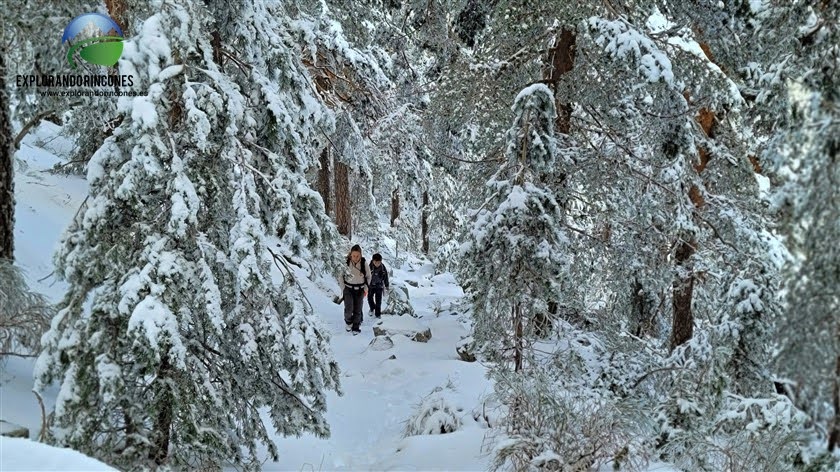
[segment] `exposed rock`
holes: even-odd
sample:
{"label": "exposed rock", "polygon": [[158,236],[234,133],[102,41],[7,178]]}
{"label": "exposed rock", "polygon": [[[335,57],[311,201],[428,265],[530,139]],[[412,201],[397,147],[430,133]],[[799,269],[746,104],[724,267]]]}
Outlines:
{"label": "exposed rock", "polygon": [[390,360],[395,360],[396,358],[397,357],[393,354],[387,359]]}
{"label": "exposed rock", "polygon": [[399,318],[388,318],[377,322],[373,327],[374,336],[398,335],[402,335],[407,337],[416,342],[428,342],[432,336],[431,330],[413,318],[403,317]]}
{"label": "exposed rock", "polygon": [[456,346],[456,351],[460,358],[462,360],[466,362],[475,362],[476,358],[474,352],[475,348],[475,344],[474,339],[470,336],[462,339]]}
{"label": "exposed rock", "polygon": [[407,286],[396,282],[391,284],[391,287],[388,295],[385,301],[385,306],[382,310],[382,314],[399,315],[409,315],[416,318],[416,314],[410,302]]}
{"label": "exposed rock", "polygon": [[426,343],[431,339],[432,335],[430,328],[426,328],[423,332],[416,332],[410,339],[417,342],[421,342]]}
{"label": "exposed rock", "polygon": [[419,283],[417,281],[411,280],[406,280],[406,282],[407,284],[412,286],[416,288],[419,287]]}

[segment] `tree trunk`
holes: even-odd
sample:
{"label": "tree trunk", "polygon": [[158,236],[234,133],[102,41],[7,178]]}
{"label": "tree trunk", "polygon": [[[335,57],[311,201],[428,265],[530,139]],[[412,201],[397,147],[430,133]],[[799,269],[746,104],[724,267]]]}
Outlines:
{"label": "tree trunk", "polygon": [[[555,39],[554,44],[549,49],[547,63],[543,70],[544,79],[555,93],[557,115],[555,123],[556,131],[569,135],[571,128],[572,103],[562,102],[558,93],[559,83],[563,75],[573,70],[574,65],[576,37],[574,31],[563,29]],[[541,337],[548,335],[553,316],[557,314],[557,301],[548,301],[548,313],[542,312],[535,313],[532,321],[536,334]],[[560,170],[558,182],[561,188],[565,188],[566,173]],[[565,211],[566,207],[565,191],[561,191],[559,204]]]}
{"label": "tree trunk", "polygon": [[631,299],[633,317],[636,324],[633,333],[636,337],[641,337],[652,332],[654,322],[651,303],[649,294],[645,289],[643,284],[636,278],[633,279]]}
{"label": "tree trunk", "polygon": [[840,441],[840,354],[836,358],[835,371],[832,402],[834,411],[834,416],[829,434],[828,443],[828,451],[833,452]]}
{"label": "tree trunk", "polygon": [[331,166],[331,162],[330,147],[325,147],[320,156],[320,167],[318,173],[318,190],[323,199],[325,212],[328,216],[332,213],[330,168]]}
{"label": "tree trunk", "polygon": [[391,207],[391,214],[390,223],[391,227],[395,227],[395,221],[399,218],[400,214],[400,202],[399,193],[398,189],[395,189],[392,194]]}
{"label": "tree trunk", "polygon": [[549,83],[555,93],[557,110],[556,127],[557,131],[561,133],[568,134],[570,131],[572,108],[571,103],[561,102],[561,99],[557,93],[558,84],[562,75],[571,71],[574,66],[576,38],[575,33],[571,30],[563,29],[560,34],[556,37],[554,44],[549,50],[548,59],[548,64],[544,71],[545,80]]}
{"label": "tree trunk", "polygon": [[218,30],[215,30],[210,33],[211,38],[210,42],[213,50],[213,60],[222,70],[224,66],[223,62],[224,60],[221,36]]}
{"label": "tree trunk", "polygon": [[678,273],[672,288],[672,297],[673,319],[671,339],[671,350],[691,339],[693,332],[693,318],[692,305],[694,278],[692,265],[690,260],[695,251],[694,242],[681,241],[676,252],[676,265]]}
{"label": "tree trunk", "polygon": [[159,409],[157,415],[154,419],[152,435],[152,448],[150,452],[150,458],[158,465],[162,465],[166,463],[170,445],[171,431],[173,420],[173,398],[172,393],[168,384],[171,379],[172,370],[167,353],[162,356],[162,360],[157,373],[157,377],[154,382],[156,385],[156,394]]}
{"label": "tree trunk", "polygon": [[[694,283],[694,276],[693,269],[690,259],[696,251],[696,243],[692,237],[687,240],[682,239],[677,247],[675,260],[677,275],[672,287],[673,320],[671,338],[671,350],[689,340],[693,334],[693,322],[692,303]],[[713,138],[713,128],[716,114],[705,108],[701,108],[696,119],[703,131],[709,138]],[[703,148],[698,148],[698,162],[693,165],[699,176],[703,172],[712,158],[711,153]],[[700,190],[696,185],[692,185],[688,194],[695,207],[695,211],[700,212],[704,208],[705,202]],[[711,61],[711,54],[706,45],[700,45],[705,46],[704,51]],[[691,103],[689,92],[685,91],[684,95],[687,101]]]}
{"label": "tree trunk", "polygon": [[351,202],[349,184],[349,167],[336,159],[335,166],[335,202],[336,222],[339,233],[352,239]]}
{"label": "tree trunk", "polygon": [[[126,15],[127,8],[124,0],[105,0],[105,3],[108,14],[121,29],[124,37],[128,37],[129,33]],[[115,65],[108,69],[108,74],[113,77],[117,77],[120,75],[118,65]],[[119,92],[120,90],[119,79],[114,84],[114,91]]]}
{"label": "tree trunk", "polygon": [[429,205],[430,207],[428,191],[424,191],[422,198],[421,227],[422,248],[422,252],[428,256],[429,250],[429,230],[428,225]]}
{"label": "tree trunk", "polygon": [[126,7],[125,0],[105,0],[105,3],[108,14],[120,28],[125,36],[129,36],[127,21],[125,17],[126,11]]}
{"label": "tree trunk", "polygon": [[515,372],[521,371],[523,367],[523,353],[524,349],[523,344],[523,323],[521,309],[518,303],[513,306],[514,336],[514,354]]}
{"label": "tree trunk", "polygon": [[0,52],[0,259],[7,259],[12,260],[14,256],[14,211],[15,207],[14,188],[14,151],[12,129],[9,113],[10,106],[5,81],[6,71],[5,58],[6,52],[4,47]]}

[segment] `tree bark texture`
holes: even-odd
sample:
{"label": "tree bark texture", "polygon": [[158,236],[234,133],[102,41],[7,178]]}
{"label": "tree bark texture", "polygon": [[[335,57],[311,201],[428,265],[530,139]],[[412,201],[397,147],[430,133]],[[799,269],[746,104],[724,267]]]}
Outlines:
{"label": "tree bark texture", "polygon": [[151,455],[150,459],[152,459],[156,465],[162,465],[166,463],[169,451],[173,418],[173,397],[168,384],[172,373],[172,367],[169,362],[168,353],[162,357],[162,360],[157,373],[157,377],[154,382],[156,388],[154,393],[157,399],[159,408],[156,416],[153,420],[153,430]]}
{"label": "tree bark texture", "polygon": [[571,126],[572,104],[568,103],[562,102],[557,93],[558,84],[562,76],[572,70],[574,66],[576,38],[575,34],[572,30],[564,29],[560,33],[556,38],[554,44],[549,50],[548,59],[548,65],[544,73],[545,79],[548,82],[555,93],[557,113],[556,124],[556,130],[561,133],[568,134]]}
{"label": "tree bark texture", "polygon": [[12,260],[14,256],[14,211],[15,207],[14,188],[14,151],[11,120],[9,112],[10,104],[5,83],[6,65],[6,53],[5,49],[0,49],[0,258]]}
{"label": "tree bark texture", "polygon": [[514,326],[514,367],[515,372],[520,372],[523,368],[523,358],[524,350],[523,335],[524,337],[523,329],[522,308],[518,303],[514,305],[512,310]]}
{"label": "tree bark texture", "polygon": [[671,350],[691,339],[693,332],[693,318],[692,305],[694,282],[693,268],[690,260],[695,251],[694,243],[689,241],[681,241],[676,252],[676,258],[677,276],[673,283],[672,292],[672,298],[673,320],[671,338]]}
{"label": "tree bark texture", "polygon": [[349,167],[336,159],[335,166],[335,202],[336,222],[339,233],[349,238],[352,238],[351,199],[349,184]]}
{"label": "tree bark texture", "polygon": [[399,192],[396,188],[392,193],[391,206],[391,211],[390,224],[394,228],[396,220],[400,217],[400,197]]}
{"label": "tree bark texture", "polygon": [[328,216],[332,214],[331,174],[331,158],[330,149],[327,145],[322,152],[319,159],[320,167],[318,171],[318,190],[323,200],[324,204],[325,212]]}
{"label": "tree bark texture", "polygon": [[424,191],[422,198],[421,226],[422,248],[422,253],[429,255],[429,232],[428,217],[430,209],[429,195],[428,191]]}
{"label": "tree bark texture", "polygon": [[832,401],[834,412],[834,416],[829,434],[828,443],[828,450],[832,452],[834,451],[840,441],[840,355],[838,355],[836,359]]}
{"label": "tree bark texture", "polygon": [[[677,274],[672,286],[672,300],[673,318],[670,349],[672,350],[691,339],[693,332],[693,314],[692,310],[693,292],[695,276],[691,259],[697,249],[697,244],[693,238],[679,240],[675,256],[675,263]],[[703,131],[709,138],[713,138],[713,129],[715,118],[714,112],[702,107],[696,119]],[[689,190],[689,196],[697,212],[702,211],[706,203],[700,190],[695,184]],[[699,161],[693,165],[699,176],[705,169],[712,158],[712,154],[703,148],[698,148]],[[685,96],[688,100],[688,91]]]}

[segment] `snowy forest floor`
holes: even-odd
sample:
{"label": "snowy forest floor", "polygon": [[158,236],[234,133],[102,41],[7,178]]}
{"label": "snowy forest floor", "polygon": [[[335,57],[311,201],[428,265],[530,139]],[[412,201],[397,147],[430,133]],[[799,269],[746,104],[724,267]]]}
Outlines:
{"label": "snowy forest floor", "polygon": [[[414,342],[403,336],[393,336],[394,348],[382,351],[369,348],[375,320],[366,313],[360,336],[345,332],[342,307],[331,300],[338,291],[337,282],[328,278],[309,280],[303,270],[296,273],[316,313],[329,331],[334,355],[340,366],[342,397],[332,392],[329,397],[327,418],[331,427],[331,438],[319,439],[308,435],[297,438],[276,437],[281,461],[264,463],[264,470],[485,470],[490,459],[482,450],[486,431],[472,419],[472,412],[492,389],[481,364],[460,361],[454,347],[467,330],[450,310],[434,312],[436,307],[446,306],[464,295],[451,274],[434,275],[434,268],[429,262],[410,257],[403,267],[390,267],[387,256],[394,248],[375,248],[354,240],[362,244],[367,258],[376,251],[385,253],[392,280],[406,282],[411,302],[421,323],[431,328],[432,338],[428,343]],[[57,127],[46,124],[26,139],[16,157],[16,259],[32,288],[58,303],[66,287],[53,276],[52,256],[60,237],[87,195],[86,180],[76,176],[65,176],[47,172],[69,151],[67,142],[57,135]],[[31,392],[33,359],[7,359],[0,372],[0,418],[29,428],[31,438],[36,438],[41,426],[41,413],[35,397]],[[463,414],[461,430],[446,435],[402,437],[405,423],[422,399],[437,386],[454,385],[447,397]],[[57,390],[52,390],[44,400],[49,411]]]}
{"label": "snowy forest floor", "polygon": [[[327,419],[331,427],[331,438],[322,440],[309,435],[296,438],[276,437],[281,460],[264,464],[264,470],[488,470],[491,459],[492,429],[474,419],[473,412],[493,408],[484,404],[493,387],[481,362],[461,362],[454,348],[466,331],[463,316],[449,307],[464,295],[451,273],[437,274],[430,262],[409,256],[401,267],[393,267],[388,256],[394,254],[393,242],[379,249],[360,242],[368,259],[373,252],[383,253],[393,281],[406,285],[419,322],[431,328],[432,338],[426,343],[414,342],[403,336],[393,336],[394,347],[383,351],[370,348],[374,321],[365,308],[365,319],[359,337],[345,332],[342,307],[331,300],[338,290],[337,283],[328,277],[310,281],[302,270],[296,274],[317,315],[330,333],[333,353],[340,366],[342,395],[329,394]],[[58,303],[66,287],[53,276],[52,256],[61,235],[86,197],[87,185],[81,177],[57,175],[46,171],[62,160],[56,156],[67,155],[70,144],[58,135],[58,128],[47,123],[25,140],[17,155],[16,192],[16,259],[32,288]],[[34,359],[10,358],[0,368],[0,418],[29,428],[31,439],[36,438],[41,427],[41,412],[32,391]],[[406,421],[416,412],[418,404],[437,387],[446,387],[442,394],[461,416],[460,430],[448,434],[403,437]],[[0,470],[44,470],[62,463],[38,450],[38,454],[3,454]],[[64,471],[89,467],[68,454]],[[58,390],[52,389],[44,399],[49,411]],[[20,447],[19,440],[4,440],[3,449]],[[656,464],[649,470],[664,471],[673,469]]]}

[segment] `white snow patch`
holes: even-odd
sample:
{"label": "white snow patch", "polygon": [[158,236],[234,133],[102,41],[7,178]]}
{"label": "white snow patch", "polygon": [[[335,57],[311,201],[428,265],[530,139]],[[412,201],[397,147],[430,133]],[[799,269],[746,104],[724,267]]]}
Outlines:
{"label": "white snow patch", "polygon": [[7,471],[112,471],[117,470],[97,460],[70,449],[55,447],[27,439],[17,438],[0,437],[0,470]]}

